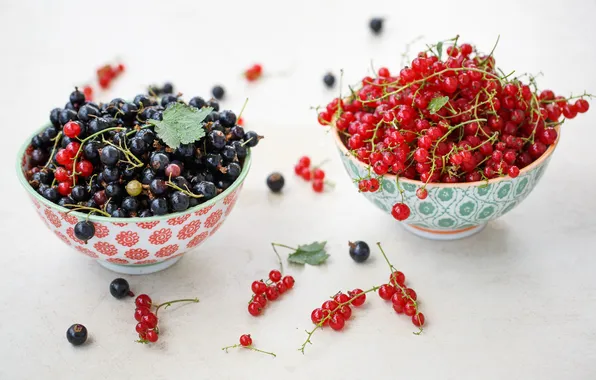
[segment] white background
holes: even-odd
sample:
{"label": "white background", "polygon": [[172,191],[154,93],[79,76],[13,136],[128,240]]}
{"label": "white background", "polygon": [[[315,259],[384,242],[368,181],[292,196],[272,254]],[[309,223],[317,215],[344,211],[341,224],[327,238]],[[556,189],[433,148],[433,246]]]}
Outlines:
{"label": "white background", "polygon": [[[406,43],[423,34],[427,43],[459,34],[489,52],[498,34],[497,63],[506,71],[545,73],[538,83],[562,94],[595,91],[596,1],[353,1],[93,1],[1,1],[0,5],[0,108],[2,113],[0,255],[0,379],[324,379],[596,379],[596,244],[594,157],[596,108],[563,126],[563,138],[540,185],[522,205],[467,240],[445,243],[422,240],[411,235],[358,194],[341,167],[330,137],[318,126],[311,105],[323,104],[336,94],[323,88],[321,77],[328,70],[344,69],[347,82],[353,83],[368,73],[371,62],[398,70]],[[99,101],[118,96],[131,98],[149,84],[171,81],[186,95],[207,95],[214,83],[222,83],[228,92],[223,107],[238,110],[246,96],[251,98],[245,114],[246,126],[267,136],[254,152],[254,163],[236,209],[219,233],[173,267],[159,274],[128,278],[135,292],[151,294],[156,301],[198,296],[202,303],[169,309],[162,315],[160,343],[148,347],[134,343],[133,300],[118,301],[109,296],[108,283],[117,276],[64,246],[38,220],[14,174],[15,151],[33,130],[45,123],[51,108],[64,105],[73,86],[92,79],[97,66],[118,56],[129,69]],[[410,284],[417,292],[429,324],[422,336],[414,336],[412,323],[374,295],[341,332],[317,331],[304,356],[296,351],[310,326],[310,311],[340,289],[369,287],[387,280],[388,272],[376,248],[368,262],[359,266],[348,257],[347,241],[382,241],[394,264],[405,272]],[[288,269],[296,277],[296,288],[268,307],[263,316],[254,319],[245,311],[252,280],[265,276],[277,263],[268,243],[274,241],[292,245],[327,239],[331,256],[325,266]],[[292,174],[292,166],[301,154],[310,154],[314,162],[329,158],[328,177],[338,185],[334,191],[319,196]],[[257,347],[277,352],[277,358],[241,350],[224,354],[219,348],[236,343],[241,333],[251,333]],[[90,343],[72,348],[65,339],[65,330],[76,321],[88,326]],[[287,185],[282,196],[271,196],[263,183],[267,174],[276,169],[286,174]],[[256,84],[245,84],[239,73],[253,62],[262,62],[268,76]],[[366,27],[370,16],[386,16],[384,35],[374,38]]]}

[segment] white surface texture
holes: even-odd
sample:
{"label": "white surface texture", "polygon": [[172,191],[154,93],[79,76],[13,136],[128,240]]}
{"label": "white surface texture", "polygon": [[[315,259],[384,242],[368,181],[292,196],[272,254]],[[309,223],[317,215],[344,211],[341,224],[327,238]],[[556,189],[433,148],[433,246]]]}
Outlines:
{"label": "white surface texture", "polygon": [[[595,177],[596,107],[564,125],[560,144],[541,183],[519,207],[470,238],[451,242],[429,241],[411,235],[357,193],[342,168],[330,136],[317,124],[312,105],[324,104],[337,92],[325,90],[321,79],[327,70],[345,70],[344,82],[354,83],[369,72],[371,62],[398,70],[405,44],[422,34],[427,43],[457,35],[490,51],[498,34],[497,63],[506,71],[545,73],[538,83],[561,94],[596,91],[595,0],[555,1],[293,1],[17,1],[0,1],[0,108],[3,119],[1,159],[0,376],[2,380],[35,379],[430,379],[495,379],[588,380],[596,378],[596,212]],[[148,346],[135,344],[133,299],[115,300],[108,292],[108,283],[117,276],[64,245],[39,221],[14,173],[15,153],[26,137],[46,120],[51,108],[64,105],[73,86],[91,80],[98,66],[119,56],[129,68],[99,100],[133,96],[149,84],[171,81],[188,97],[208,94],[213,84],[221,83],[228,92],[222,107],[238,110],[247,96],[250,100],[244,115],[247,127],[267,136],[254,151],[254,162],[234,212],[216,235],[168,270],[147,276],[125,276],[136,293],[148,293],[157,301],[197,296],[200,304],[173,307],[162,313],[160,343]],[[316,332],[304,356],[297,351],[312,326],[309,312],[337,291],[356,287],[367,288],[388,280],[388,270],[376,247],[367,263],[358,265],[348,256],[348,240],[381,241],[394,264],[406,274],[409,283],[417,292],[428,323],[423,334],[415,337],[410,320],[373,294],[339,334],[328,329]],[[259,319],[247,315],[251,283],[278,265],[269,243],[299,244],[328,239],[331,258],[321,267],[287,267],[296,280],[295,288],[268,307]],[[293,165],[301,154],[309,154],[315,162],[330,158],[326,173],[337,187],[320,196],[293,175]],[[251,333],[257,347],[279,354],[275,358],[241,349],[223,353],[220,347],[235,344],[242,333]],[[84,323],[90,332],[89,343],[73,348],[65,339],[66,329],[74,322]],[[266,174],[280,169],[287,178],[283,196],[270,195],[265,185]],[[248,85],[239,74],[254,61],[263,63],[267,77]],[[369,16],[387,17],[384,34],[375,39],[367,28]]]}

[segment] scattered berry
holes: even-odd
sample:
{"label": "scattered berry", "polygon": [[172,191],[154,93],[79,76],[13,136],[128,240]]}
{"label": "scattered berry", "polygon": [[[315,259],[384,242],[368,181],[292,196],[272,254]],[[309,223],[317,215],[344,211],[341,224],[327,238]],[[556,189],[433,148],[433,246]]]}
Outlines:
{"label": "scattered berry", "polygon": [[357,262],[361,263],[365,261],[369,258],[370,254],[370,249],[367,243],[362,241],[357,241],[353,243],[351,241],[349,244],[350,250],[349,248],[349,253],[352,259]]}
{"label": "scattered berry", "polygon": [[285,182],[284,178],[282,174],[278,172],[274,172],[268,176],[266,181],[267,185],[272,192],[277,193],[281,191],[285,183]]}
{"label": "scattered berry", "polygon": [[383,26],[384,19],[380,18],[372,18],[369,22],[369,26],[373,34],[377,35],[381,33]]}
{"label": "scattered berry", "polygon": [[74,233],[76,238],[85,242],[85,243],[92,238],[95,234],[95,228],[92,222],[86,221],[79,221],[74,228]]}
{"label": "scattered berry", "polygon": [[111,295],[116,298],[119,299],[123,298],[127,296],[133,297],[134,295],[130,290],[129,283],[125,279],[121,278],[117,278],[111,282],[109,287]]}
{"label": "scattered berry", "polygon": [[335,82],[335,77],[332,73],[328,72],[323,78],[323,81],[325,85],[329,88],[331,88],[334,86]]}
{"label": "scattered berry", "polygon": [[74,324],[70,326],[66,333],[67,340],[73,345],[76,346],[83,344],[87,339],[88,334],[86,327],[81,324]]}
{"label": "scattered berry", "polygon": [[247,347],[252,345],[252,339],[250,335],[244,334],[245,335],[241,335],[239,340],[241,345],[244,347]]}
{"label": "scattered berry", "polygon": [[224,98],[225,92],[223,87],[219,85],[215,85],[212,90],[212,94],[215,99],[220,100]]}

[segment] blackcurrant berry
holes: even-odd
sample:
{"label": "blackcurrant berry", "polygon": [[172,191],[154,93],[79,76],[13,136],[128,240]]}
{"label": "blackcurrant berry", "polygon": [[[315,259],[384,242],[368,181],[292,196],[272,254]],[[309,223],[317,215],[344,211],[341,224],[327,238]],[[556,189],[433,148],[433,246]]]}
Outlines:
{"label": "blackcurrant berry", "polygon": [[205,122],[217,122],[219,119],[219,113],[216,111],[214,111],[207,115],[206,119],[205,117]]}
{"label": "blackcurrant berry", "polygon": [[144,185],[149,185],[155,178],[155,174],[151,168],[145,168],[142,173],[141,176],[141,183]]}
{"label": "blackcurrant berry", "polygon": [[248,153],[246,146],[245,146],[239,141],[234,141],[231,145],[235,148],[237,156],[240,159],[242,159],[246,157]]}
{"label": "blackcurrant berry", "polygon": [[349,250],[350,255],[353,260],[359,263],[366,261],[370,255],[370,249],[367,243],[362,241],[357,241],[353,243],[351,241],[349,244],[350,249]]}
{"label": "blackcurrant berry", "polygon": [[75,88],[75,92],[74,90],[70,95],[69,99],[72,104],[78,104],[79,106],[85,103],[85,96],[83,92],[78,90],[78,88]]}
{"label": "blackcurrant berry", "polygon": [[334,86],[335,82],[335,76],[331,73],[327,73],[323,78],[323,80],[325,84],[328,88],[332,88]]}
{"label": "blackcurrant berry", "polygon": [[209,134],[208,136],[209,142],[214,148],[218,150],[223,148],[226,144],[226,138],[223,132],[215,130],[212,130]]}
{"label": "blackcurrant berry", "polygon": [[135,137],[140,138],[148,145],[146,146],[152,146],[155,139],[155,134],[151,129],[145,128],[143,129],[142,129],[136,133]]}
{"label": "blackcurrant berry", "polygon": [[189,158],[193,156],[195,152],[195,148],[194,144],[190,143],[192,144],[182,144],[178,147],[176,151],[176,155],[186,158]]}
{"label": "blackcurrant berry", "polygon": [[213,108],[214,111],[217,112],[219,111],[220,107],[218,102],[214,100],[210,100],[205,104],[209,107]]}
{"label": "blackcurrant berry", "polygon": [[66,333],[67,340],[73,345],[76,346],[83,344],[87,339],[87,335],[88,335],[86,327],[81,324],[74,324],[70,326]]}
{"label": "blackcurrant berry", "polygon": [[126,196],[122,202],[122,208],[128,211],[129,212],[135,212],[138,210],[140,205],[138,200],[134,197],[130,196],[127,197]]}
{"label": "blackcurrant berry", "polygon": [[111,166],[115,165],[118,161],[120,157],[120,153],[118,149],[115,147],[110,145],[106,145],[106,146],[102,148],[100,154],[100,158],[101,162],[105,165]]}
{"label": "blackcurrant berry", "polygon": [[120,179],[120,172],[118,168],[116,167],[112,167],[106,166],[102,172],[103,174],[103,180],[108,183],[114,182]]}
{"label": "blackcurrant berry", "polygon": [[46,145],[42,139],[40,135],[35,135],[31,140],[31,145],[35,148],[40,148]]}
{"label": "blackcurrant berry", "polygon": [[163,107],[167,107],[168,104],[177,102],[177,97],[174,95],[166,95],[162,97],[161,102],[161,106]]}
{"label": "blackcurrant berry", "polygon": [[242,169],[241,168],[239,164],[233,162],[231,163],[225,167],[226,171],[226,176],[232,181],[239,177],[240,174]]}
{"label": "blackcurrant berry", "polygon": [[133,103],[140,109],[150,107],[151,105],[151,100],[147,96],[143,94],[140,94],[134,97]]}
{"label": "blackcurrant berry", "polygon": [[120,117],[126,122],[130,122],[134,120],[138,111],[138,107],[133,103],[126,103],[122,105]]}
{"label": "blackcurrant berry", "polygon": [[166,82],[162,88],[162,92],[165,94],[171,94],[174,92],[174,88],[172,83]]}
{"label": "blackcurrant berry", "polygon": [[193,192],[199,195],[202,195],[202,199],[206,201],[211,199],[217,195],[217,190],[215,184],[211,182],[206,181],[202,181],[194,186],[193,188]]}
{"label": "blackcurrant berry", "polygon": [[77,115],[78,119],[83,122],[89,122],[92,118],[101,116],[100,115],[100,110],[88,104],[81,106],[80,108]]}
{"label": "blackcurrant berry", "polygon": [[52,126],[48,126],[50,127],[45,128],[40,137],[43,142],[46,143],[50,143],[56,136],[58,132],[57,128]]}
{"label": "blackcurrant berry", "polygon": [[86,242],[90,239],[95,235],[95,227],[92,222],[86,221],[80,221],[75,225],[74,229],[74,233],[77,238],[82,241]]}
{"label": "blackcurrant berry", "polygon": [[159,152],[157,152],[152,155],[151,156],[150,161],[150,165],[152,169],[156,172],[161,173],[159,172],[164,172],[166,167],[169,165],[170,161],[168,157],[165,153]]}
{"label": "blackcurrant berry", "polygon": [[236,151],[233,146],[229,145],[226,145],[223,149],[221,153],[222,159],[223,157],[224,162],[232,162],[236,157]]}
{"label": "blackcurrant berry", "polygon": [[89,195],[85,186],[79,185],[75,185],[72,189],[70,196],[73,197],[71,198],[77,202],[79,202],[86,201],[89,197]]}
{"label": "blackcurrant berry", "polygon": [[143,139],[138,137],[134,137],[130,142],[130,147],[129,145],[130,150],[134,155],[139,157],[143,155],[146,152],[147,146],[146,142]]}
{"label": "blackcurrant berry", "polygon": [[59,117],[59,121],[60,125],[64,125],[68,122],[72,120],[76,120],[78,119],[78,115],[76,111],[68,109],[63,109],[60,113]]}
{"label": "blackcurrant berry", "polygon": [[60,196],[57,190],[57,188],[53,187],[48,187],[50,188],[46,188],[43,192],[43,196],[47,199],[52,202],[56,202],[58,201]]}
{"label": "blackcurrant berry", "polygon": [[266,181],[267,185],[272,192],[277,193],[281,191],[284,186],[285,182],[284,178],[282,174],[278,172],[274,172],[268,176]]}
{"label": "blackcurrant berry", "polygon": [[256,132],[252,131],[249,131],[245,133],[244,140],[246,141],[246,145],[250,147],[254,147],[258,144],[260,137]]}
{"label": "blackcurrant berry", "polygon": [[128,212],[125,209],[119,208],[117,209],[111,213],[111,216],[117,218],[125,218],[129,216]]}
{"label": "blackcurrant berry", "polygon": [[184,210],[188,209],[189,205],[189,197],[188,195],[184,193],[179,191],[175,191],[171,196],[170,199],[172,210],[176,212],[184,211]]}
{"label": "blackcurrant berry", "polygon": [[121,278],[117,278],[112,281],[109,286],[110,294],[117,299],[121,299],[127,296],[135,296],[130,290],[129,283],[125,279]]}
{"label": "blackcurrant berry", "polygon": [[233,127],[232,127],[231,131],[232,139],[237,140],[239,140],[243,138],[245,134],[244,128],[242,126],[238,125],[237,125]]}
{"label": "blackcurrant berry", "polygon": [[116,200],[120,200],[123,195],[123,191],[121,185],[117,183],[110,183],[106,186],[105,191],[105,193],[108,198],[111,198],[116,201]]}
{"label": "blackcurrant berry", "polygon": [[61,108],[54,108],[50,113],[50,121],[54,127],[59,127],[60,125],[59,117],[62,110]]}
{"label": "blackcurrant berry", "polygon": [[218,168],[220,166],[221,162],[221,156],[218,154],[208,154],[205,158],[205,166],[209,169],[214,170]]}
{"label": "blackcurrant berry", "polygon": [[163,179],[153,179],[150,184],[150,190],[153,195],[158,196],[165,194],[167,191],[168,187],[166,183]]}
{"label": "blackcurrant berry", "polygon": [[138,213],[138,217],[144,218],[153,216],[153,214],[150,210],[146,209],[144,209]]}
{"label": "blackcurrant berry", "polygon": [[83,153],[84,157],[88,159],[90,161],[96,161],[99,157],[99,150],[101,146],[99,142],[97,141],[90,141],[83,146]]}
{"label": "blackcurrant berry", "polygon": [[71,205],[75,204],[75,201],[69,196],[65,196],[67,197],[62,197],[58,202],[59,205],[63,207],[68,207],[65,205]]}
{"label": "blackcurrant berry", "polygon": [[163,198],[155,198],[151,201],[150,206],[151,212],[155,215],[163,215],[167,213],[168,212],[168,208],[167,201]]}
{"label": "blackcurrant berry", "polygon": [[225,110],[221,112],[220,111],[219,120],[220,122],[224,127],[229,128],[233,127],[236,124],[237,118],[235,113],[229,110]]}
{"label": "blackcurrant berry", "polygon": [[205,106],[206,103],[205,100],[201,97],[196,96],[198,97],[193,97],[189,102],[189,106],[191,106],[200,109]]}
{"label": "blackcurrant berry", "polygon": [[212,90],[212,94],[214,98],[220,100],[224,97],[225,93],[225,92],[222,86],[218,85],[215,85]]}
{"label": "blackcurrant berry", "polygon": [[377,35],[381,32],[383,27],[383,23],[384,19],[380,18],[372,18],[369,23],[369,26],[373,33]]}

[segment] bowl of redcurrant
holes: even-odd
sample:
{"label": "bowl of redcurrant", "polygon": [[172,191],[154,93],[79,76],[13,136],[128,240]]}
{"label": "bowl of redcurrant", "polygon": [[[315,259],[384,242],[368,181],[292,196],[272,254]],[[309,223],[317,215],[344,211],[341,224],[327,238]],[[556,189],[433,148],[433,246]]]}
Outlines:
{"label": "bowl of redcurrant", "polygon": [[505,214],[521,203],[535,187],[543,175],[558,142],[562,123],[589,109],[588,94],[568,98],[557,96],[550,90],[538,91],[534,78],[512,77],[496,68],[494,56],[481,54],[470,44],[457,45],[457,38],[430,46],[398,73],[393,74],[386,68],[380,68],[375,77],[366,76],[347,98],[335,98],[318,116],[319,124],[331,127],[344,167],[359,191],[377,207],[390,214],[412,233],[430,239],[449,240],[467,237],[482,230],[488,222]]}
{"label": "bowl of redcurrant", "polygon": [[77,251],[94,259],[107,269],[126,274],[143,274],[156,272],[172,265],[183,255],[201,244],[218,230],[233,209],[251,164],[251,150],[262,137],[251,131],[245,132],[232,111],[220,111],[217,101],[194,97],[187,104],[178,96],[167,94],[160,98],[142,94],[129,103],[119,98],[103,104],[86,101],[83,93],[75,89],[64,108],[56,108],[50,112],[50,124],[38,130],[19,150],[17,164],[17,176],[28,194],[41,221],[64,243]]}

